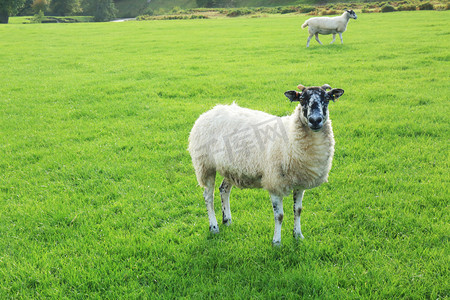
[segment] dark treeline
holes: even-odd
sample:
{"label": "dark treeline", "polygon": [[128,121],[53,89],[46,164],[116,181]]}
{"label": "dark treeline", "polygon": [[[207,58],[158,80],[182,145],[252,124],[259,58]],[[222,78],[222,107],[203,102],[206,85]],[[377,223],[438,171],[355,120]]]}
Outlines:
{"label": "dark treeline", "polygon": [[2,0],[0,3],[0,23],[8,23],[9,16],[19,15],[20,16],[26,16],[40,14],[55,16],[66,16],[81,15],[94,16],[94,21],[108,21],[116,18],[117,9],[115,7],[114,0]]}
{"label": "dark treeline", "polygon": [[236,3],[236,1],[234,0],[196,0],[197,6],[200,7],[210,8],[215,7],[235,7]]}

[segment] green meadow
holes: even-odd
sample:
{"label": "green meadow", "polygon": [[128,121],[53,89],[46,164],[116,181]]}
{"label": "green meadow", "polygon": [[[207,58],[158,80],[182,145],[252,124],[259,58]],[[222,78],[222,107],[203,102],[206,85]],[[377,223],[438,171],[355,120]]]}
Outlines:
{"label": "green meadow", "polygon": [[[299,28],[308,16],[294,15],[254,18],[103,23],[49,24],[18,24],[0,25],[0,299],[92,298],[97,299],[145,298],[156,299],[190,298],[197,299],[312,299],[447,299],[449,295],[449,176],[450,12],[417,11],[381,14],[358,14],[358,20],[350,20],[343,44],[328,45],[332,36],[320,36],[324,47],[312,40],[310,48],[305,48],[308,32]],[[289,114],[296,108],[282,93],[299,85],[329,85],[346,90],[344,95],[329,107],[337,144],[329,182],[304,194],[302,228],[305,239],[297,242],[292,236],[293,220],[292,197],[285,198],[282,247],[271,247],[274,219],[267,191],[233,189],[231,194],[232,226],[221,226],[219,235],[209,235],[207,213],[187,149],[189,131],[199,115],[216,105],[233,103],[281,116]],[[216,215],[221,222],[220,196],[216,188]]]}

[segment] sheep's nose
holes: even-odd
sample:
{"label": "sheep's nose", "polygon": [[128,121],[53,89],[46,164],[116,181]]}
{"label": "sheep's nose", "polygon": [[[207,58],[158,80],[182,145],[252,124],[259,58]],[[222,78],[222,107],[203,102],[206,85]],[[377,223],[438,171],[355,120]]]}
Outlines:
{"label": "sheep's nose", "polygon": [[323,119],[322,117],[311,117],[313,116],[309,117],[309,119],[308,119],[310,124],[314,127],[320,127],[318,126],[322,123]]}

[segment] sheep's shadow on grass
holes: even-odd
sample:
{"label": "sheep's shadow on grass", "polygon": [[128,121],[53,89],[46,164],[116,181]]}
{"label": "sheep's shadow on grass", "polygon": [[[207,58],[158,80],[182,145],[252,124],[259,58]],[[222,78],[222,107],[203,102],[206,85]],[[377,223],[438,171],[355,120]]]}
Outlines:
{"label": "sheep's shadow on grass", "polygon": [[340,53],[345,51],[346,52],[351,50],[354,48],[350,45],[346,44],[335,43],[331,44],[327,42],[322,41],[323,45],[317,44],[319,43],[311,44],[309,48],[304,48],[305,50],[310,52],[323,54],[330,53]]}
{"label": "sheep's shadow on grass", "polygon": [[241,289],[244,293],[254,290],[263,290],[271,286],[277,287],[281,283],[287,284],[289,290],[300,295],[317,294],[318,297],[326,287],[330,285],[331,279],[324,280],[322,274],[316,272],[322,261],[314,259],[314,241],[307,242],[303,240],[295,241],[287,241],[280,247],[272,247],[270,235],[260,236],[253,232],[247,232],[248,228],[235,228],[220,226],[220,234],[201,233],[194,242],[184,246],[183,252],[177,265],[184,269],[176,271],[185,273],[199,281],[206,282],[205,289],[212,285],[216,287],[231,281],[235,283],[237,291]]}

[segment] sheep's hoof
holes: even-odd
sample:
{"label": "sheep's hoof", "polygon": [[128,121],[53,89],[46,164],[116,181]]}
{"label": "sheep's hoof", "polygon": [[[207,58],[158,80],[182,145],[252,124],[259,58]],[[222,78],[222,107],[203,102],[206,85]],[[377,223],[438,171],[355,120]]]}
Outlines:
{"label": "sheep's hoof", "polygon": [[223,224],[226,226],[230,226],[232,222],[232,220],[230,219],[223,219]]}
{"label": "sheep's hoof", "polygon": [[293,235],[295,239],[300,240],[304,239],[304,235],[303,237],[302,233],[298,233],[294,232]]}
{"label": "sheep's hoof", "polygon": [[277,241],[273,240],[272,242],[272,246],[275,247],[281,247],[281,241]]}
{"label": "sheep's hoof", "polygon": [[209,229],[210,233],[214,234],[218,234],[219,232],[219,227],[216,225],[212,226],[210,226]]}

